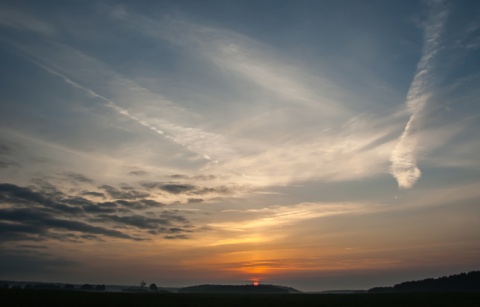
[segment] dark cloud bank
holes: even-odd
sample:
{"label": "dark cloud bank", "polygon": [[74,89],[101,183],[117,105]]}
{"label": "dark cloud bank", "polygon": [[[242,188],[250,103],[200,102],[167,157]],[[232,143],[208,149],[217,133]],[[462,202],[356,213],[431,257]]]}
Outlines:
{"label": "dark cloud bank", "polygon": [[[105,185],[99,187],[114,200],[101,202],[94,202],[82,196],[106,197],[103,193],[97,192],[84,191],[76,195],[68,195],[58,189],[44,180],[36,180],[36,186],[24,187],[6,183],[0,184],[0,242],[26,240],[36,240],[54,239],[66,241],[101,240],[106,237],[134,240],[147,240],[154,235],[161,235],[166,239],[187,239],[194,229],[189,220],[177,210],[166,210],[165,204],[146,198],[150,195],[131,188],[117,188]],[[81,182],[91,182],[87,177],[76,174],[71,178]],[[164,208],[160,213],[149,212],[147,217],[146,210],[155,208]]]}
{"label": "dark cloud bank", "polygon": [[236,186],[226,186],[206,187],[185,183],[176,183],[168,182],[170,183],[158,182],[142,182],[141,186],[148,190],[152,190],[157,189],[166,192],[170,194],[184,194],[194,196],[204,195],[211,194],[218,194],[229,195],[234,193],[238,190],[242,190],[242,187]]}

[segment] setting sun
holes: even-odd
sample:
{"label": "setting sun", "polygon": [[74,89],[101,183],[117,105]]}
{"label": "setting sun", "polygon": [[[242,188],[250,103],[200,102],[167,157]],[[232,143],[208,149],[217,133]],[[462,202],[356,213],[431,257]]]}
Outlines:
{"label": "setting sun", "polygon": [[255,287],[259,285],[259,282],[258,281],[254,281],[253,284]]}

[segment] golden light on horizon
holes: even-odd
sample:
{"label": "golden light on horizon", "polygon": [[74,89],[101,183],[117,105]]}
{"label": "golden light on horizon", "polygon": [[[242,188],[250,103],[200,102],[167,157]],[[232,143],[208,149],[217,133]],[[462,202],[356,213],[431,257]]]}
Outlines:
{"label": "golden light on horizon", "polygon": [[253,284],[256,288],[259,284],[259,282],[258,281],[254,281]]}

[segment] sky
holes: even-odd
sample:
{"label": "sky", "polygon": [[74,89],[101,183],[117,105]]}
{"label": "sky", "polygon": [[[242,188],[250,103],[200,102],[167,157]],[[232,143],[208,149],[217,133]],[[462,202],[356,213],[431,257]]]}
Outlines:
{"label": "sky", "polygon": [[480,2],[475,0],[387,1],[380,0],[262,1],[207,0],[203,1],[1,1],[0,13],[0,279],[57,282],[136,285],[141,281],[176,287],[200,284],[244,284],[254,282],[293,286],[301,290],[362,289],[480,269],[480,117]]}

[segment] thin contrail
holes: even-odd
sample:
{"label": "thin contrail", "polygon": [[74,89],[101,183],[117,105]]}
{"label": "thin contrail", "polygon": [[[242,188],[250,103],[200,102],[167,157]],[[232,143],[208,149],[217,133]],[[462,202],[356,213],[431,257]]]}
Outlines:
{"label": "thin contrail", "polygon": [[[144,119],[132,114],[127,110],[119,106],[113,101],[76,82],[59,72],[37,61],[27,57],[28,60],[42,68],[46,71],[54,75],[59,77],[66,83],[85,92],[89,95],[104,101],[106,106],[114,110],[118,113],[126,117],[176,143],[201,156],[205,159],[214,162],[218,162],[217,159],[222,158],[227,158],[234,155],[234,151],[225,145],[221,136],[198,129],[194,128],[184,127],[162,120],[156,120],[157,125],[153,125],[149,123],[150,119]],[[171,135],[163,130],[176,132],[177,135]]]}
{"label": "thin contrail", "polygon": [[448,12],[442,7],[442,1],[431,1],[431,3],[434,7],[425,30],[425,35],[422,56],[417,66],[416,73],[408,91],[406,102],[408,110],[411,115],[399,140],[390,158],[391,163],[390,172],[396,179],[400,188],[411,188],[418,180],[421,176],[421,172],[417,165],[418,139],[415,129],[422,121],[422,113],[426,107],[431,94],[430,89],[432,76],[431,75],[431,64],[432,60],[438,51],[439,39]]}

